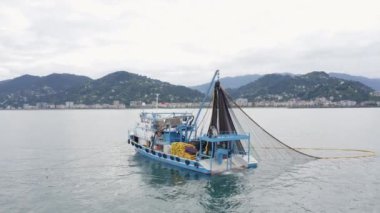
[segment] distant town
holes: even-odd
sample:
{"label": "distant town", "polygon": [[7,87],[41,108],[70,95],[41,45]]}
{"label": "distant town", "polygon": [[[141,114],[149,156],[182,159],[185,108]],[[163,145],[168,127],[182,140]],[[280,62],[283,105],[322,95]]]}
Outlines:
{"label": "distant town", "polygon": [[[94,104],[90,105],[82,104],[77,104],[73,102],[69,101],[64,104],[51,104],[42,102],[34,105],[25,104],[21,107],[8,106],[4,108],[0,108],[2,110],[32,110],[61,109],[117,109],[140,108],[198,108],[200,105],[200,103],[189,102],[187,103],[176,103],[162,102],[154,101],[150,103],[146,103],[142,101],[132,101],[127,105],[116,100],[111,104]],[[249,102],[248,99],[243,98],[239,98],[234,100],[237,105],[241,107],[268,107],[291,108],[338,108],[361,107],[380,107],[380,101],[365,101],[359,103],[355,101],[349,100],[336,101],[336,102],[329,100],[325,98],[317,98],[314,100],[307,101],[303,100],[298,100],[280,101],[282,102],[274,101],[263,101]]]}

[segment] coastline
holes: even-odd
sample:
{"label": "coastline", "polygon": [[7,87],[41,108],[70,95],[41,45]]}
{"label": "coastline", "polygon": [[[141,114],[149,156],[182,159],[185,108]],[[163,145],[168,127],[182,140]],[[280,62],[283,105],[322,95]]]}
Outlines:
{"label": "coastline", "polygon": [[[125,108],[63,108],[65,109],[59,108],[60,109],[52,108],[44,108],[24,109],[20,108],[10,109],[0,109],[0,111],[55,111],[78,110],[143,110],[164,109],[198,109],[198,107],[157,107],[159,108],[151,107],[127,107]],[[380,106],[352,106],[348,107],[338,106],[314,107],[293,107],[273,106],[253,106],[249,107],[243,107],[241,108],[253,109],[251,108],[260,109],[351,109],[376,108],[380,108]],[[209,107],[203,107],[206,108],[211,108]],[[234,108],[236,107],[231,107]]]}

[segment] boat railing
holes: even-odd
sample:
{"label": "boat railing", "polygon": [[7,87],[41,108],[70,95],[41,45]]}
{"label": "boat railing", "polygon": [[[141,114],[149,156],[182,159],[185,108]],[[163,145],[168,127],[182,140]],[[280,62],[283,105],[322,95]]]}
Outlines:
{"label": "boat railing", "polygon": [[213,142],[232,141],[249,140],[250,138],[250,134],[241,133],[231,132],[221,132],[223,133],[219,133],[216,135],[208,135],[206,134],[198,138],[202,141]]}
{"label": "boat railing", "polygon": [[189,117],[194,115],[192,113],[184,112],[150,112],[142,112],[141,114],[140,112],[140,117],[143,118],[151,120],[162,119],[179,116]]}

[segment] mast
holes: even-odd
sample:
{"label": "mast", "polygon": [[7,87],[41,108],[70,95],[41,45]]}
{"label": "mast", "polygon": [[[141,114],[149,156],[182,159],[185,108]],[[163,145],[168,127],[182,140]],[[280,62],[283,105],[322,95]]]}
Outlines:
{"label": "mast", "polygon": [[[228,98],[225,92],[220,85],[219,80],[215,82],[213,99],[212,114],[211,120],[208,132],[208,136],[214,136],[213,130],[216,129],[218,135],[221,134],[235,135],[237,132],[230,113],[230,106]],[[240,153],[245,153],[244,147],[242,146],[241,141],[236,141],[237,149],[236,151]]]}
{"label": "mast", "polygon": [[211,90],[213,84],[214,84],[216,78],[219,82],[219,70],[216,70],[212,79],[210,83],[206,93],[201,103],[198,111],[194,121],[194,127],[190,132],[189,137],[188,135],[188,140],[190,139],[192,134],[195,128],[195,131],[197,131],[197,123],[199,116],[201,112],[204,107],[205,102],[207,99]]}

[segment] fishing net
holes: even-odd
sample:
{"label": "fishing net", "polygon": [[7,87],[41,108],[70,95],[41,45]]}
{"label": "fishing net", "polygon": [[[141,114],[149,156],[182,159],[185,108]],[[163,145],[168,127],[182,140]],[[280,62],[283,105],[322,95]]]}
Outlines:
{"label": "fishing net", "polygon": [[220,133],[226,132],[226,131],[238,134],[250,134],[250,143],[238,143],[238,152],[242,152],[250,150],[252,156],[259,161],[264,161],[268,160],[272,161],[276,160],[287,161],[300,161],[316,159],[317,157],[302,152],[287,145],[269,133],[247,114],[243,109],[239,107],[227,93],[219,86],[219,82],[216,82],[212,100],[207,108],[206,108],[202,118],[198,125],[197,134],[201,135],[204,134],[209,134],[210,128],[216,126]]}
{"label": "fishing net", "polygon": [[375,156],[374,152],[368,150],[348,149],[316,148],[297,148],[291,147],[284,143],[267,131],[261,126],[251,117],[237,104],[233,100],[221,87],[218,80],[215,84],[211,100],[209,104],[200,116],[202,119],[197,124],[196,135],[213,135],[215,130],[220,134],[250,134],[250,142],[246,143],[236,142],[237,146],[234,152],[237,153],[246,153],[249,149],[251,155],[257,160],[263,162],[274,162],[279,161],[284,163],[295,162],[301,162],[316,159],[358,158]]}
{"label": "fishing net", "polygon": [[[234,106],[230,111],[237,128],[237,133],[246,134],[250,134],[250,143],[249,143],[252,154],[258,161],[272,160],[283,160],[290,161],[307,160],[316,159],[317,157],[307,154],[289,146],[284,143],[268,132],[247,114],[236,104],[232,102]],[[244,147],[246,151],[249,147]]]}

